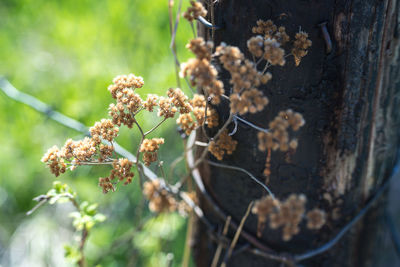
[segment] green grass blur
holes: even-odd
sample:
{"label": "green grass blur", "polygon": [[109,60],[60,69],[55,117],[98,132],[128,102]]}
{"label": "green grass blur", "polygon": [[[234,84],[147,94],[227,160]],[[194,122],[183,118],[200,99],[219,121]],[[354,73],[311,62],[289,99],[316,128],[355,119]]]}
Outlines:
{"label": "green grass blur", "polygon": [[[90,126],[96,121],[107,116],[107,107],[112,100],[106,88],[116,75],[132,73],[144,77],[145,85],[139,92],[144,97],[149,93],[164,94],[168,88],[176,86],[173,58],[169,48],[170,39],[167,0],[144,1],[110,0],[51,1],[45,0],[1,0],[0,5],[0,74],[10,81],[17,89],[30,94],[49,104],[55,109]],[[66,138],[81,139],[81,134],[58,124],[33,109],[6,97],[0,90],[0,266],[71,266],[63,257],[63,244],[75,242],[68,213],[73,209],[68,203],[54,206],[45,205],[29,217],[24,214],[36,204],[32,200],[35,196],[46,193],[55,179],[39,160],[48,148],[54,145],[62,146]],[[164,266],[168,252],[174,255],[174,266],[179,266],[182,259],[186,227],[186,220],[176,214],[169,214],[148,219],[140,232],[133,234],[132,230],[141,223],[136,215],[141,197],[137,177],[131,185],[118,187],[116,192],[104,195],[97,185],[99,176],[107,175],[109,169],[96,167],[83,167],[60,176],[59,180],[68,184],[78,193],[80,199],[99,203],[99,211],[108,217],[105,222],[95,227],[90,235],[86,250],[89,267],[99,263],[103,266]],[[176,126],[172,120],[152,135],[166,138],[166,143],[160,153],[166,166],[181,153],[182,143],[176,131]],[[185,60],[189,55],[184,46],[192,35],[189,24],[181,21],[177,37],[178,52],[181,60]],[[138,132],[123,128],[117,141],[133,152],[138,140]],[[143,129],[149,129],[160,118],[150,115],[140,117]],[[151,215],[146,206],[142,217],[147,218]]]}

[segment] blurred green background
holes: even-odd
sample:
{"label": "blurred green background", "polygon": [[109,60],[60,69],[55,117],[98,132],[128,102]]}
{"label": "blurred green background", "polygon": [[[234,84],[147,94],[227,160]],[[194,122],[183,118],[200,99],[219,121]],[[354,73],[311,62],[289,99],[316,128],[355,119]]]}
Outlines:
{"label": "blurred green background", "polygon": [[[140,1],[101,0],[59,1],[37,0],[0,0],[0,73],[18,89],[32,95],[49,104],[55,109],[90,126],[96,121],[107,116],[107,107],[112,100],[106,88],[116,75],[132,73],[144,77],[145,85],[139,92],[143,98],[149,93],[164,94],[168,88],[176,86],[173,58],[169,48],[170,37],[167,0]],[[29,107],[10,99],[0,90],[0,266],[72,266],[64,257],[63,245],[77,242],[68,213],[73,210],[71,204],[45,205],[29,217],[24,214],[36,204],[31,199],[49,190],[55,178],[40,160],[48,148],[54,145],[62,146],[66,138],[81,139],[81,134],[58,124]],[[169,252],[174,255],[174,266],[181,266],[187,220],[175,213],[158,216],[152,215],[146,205],[142,216],[145,220],[138,219],[138,209],[141,198],[137,177],[131,185],[118,187],[116,192],[104,195],[97,185],[99,176],[108,175],[108,167],[81,167],[58,178],[68,184],[78,193],[79,199],[99,203],[99,211],[107,216],[107,220],[93,228],[85,250],[89,267],[99,263],[103,266],[165,266]],[[183,147],[173,119],[152,135],[166,138],[166,143],[159,153],[166,166],[181,153]],[[181,21],[177,37],[178,54],[182,61],[190,56],[184,47],[192,34],[190,26],[187,22]],[[117,141],[132,152],[138,141],[137,132],[123,128]],[[148,129],[160,119],[153,115],[140,117],[143,128]],[[140,224],[142,231],[134,231]],[[186,8],[189,1],[183,1]]]}

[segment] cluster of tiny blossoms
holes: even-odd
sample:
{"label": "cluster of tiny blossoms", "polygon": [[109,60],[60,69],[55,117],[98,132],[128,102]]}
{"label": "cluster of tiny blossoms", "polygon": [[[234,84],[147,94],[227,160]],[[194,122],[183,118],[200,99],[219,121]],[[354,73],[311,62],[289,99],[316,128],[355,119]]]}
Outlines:
{"label": "cluster of tiny blossoms", "polygon": [[191,22],[195,19],[196,19],[200,16],[204,17],[205,16],[207,15],[207,10],[203,7],[202,3],[194,1],[190,1],[191,6],[183,13],[184,18]]}
{"label": "cluster of tiny blossoms", "polygon": [[298,145],[298,141],[294,138],[290,139],[289,136],[289,131],[290,127],[293,131],[298,131],[305,123],[304,119],[300,113],[294,112],[290,109],[279,112],[278,116],[276,116],[274,120],[269,123],[269,130],[266,132],[259,131],[257,135],[258,139],[258,149],[263,152],[268,151],[268,155],[265,164],[264,175],[268,178],[271,172],[270,156],[271,150],[279,150],[283,152],[290,150],[295,151]]}
{"label": "cluster of tiny blossoms", "polygon": [[114,149],[112,145],[105,145],[101,143],[101,139],[106,140],[112,143],[113,139],[118,135],[118,128],[114,126],[111,120],[102,120],[89,129],[92,137],[86,137],[82,140],[75,141],[71,139],[67,140],[62,148],[60,149],[56,146],[54,146],[48,150],[42,158],[42,162],[46,163],[49,167],[51,172],[57,176],[65,172],[68,164],[73,169],[78,165],[86,164],[92,162],[103,162],[111,157]]}
{"label": "cluster of tiny blossoms", "polygon": [[292,54],[294,56],[296,65],[297,67],[300,63],[302,58],[308,54],[307,50],[312,44],[311,40],[308,39],[308,34],[305,32],[300,32],[295,35],[295,40],[293,45]]}
{"label": "cluster of tiny blossoms", "polygon": [[[283,233],[282,237],[284,241],[289,241],[294,235],[298,234],[300,230],[299,225],[305,216],[304,215],[306,210],[305,206],[306,202],[306,197],[302,195],[291,194],[285,201],[280,201],[269,196],[264,197],[256,201],[256,202],[252,209],[253,213],[258,215],[258,225],[257,234],[260,238],[265,225],[268,219],[270,228],[275,229],[283,226]],[[321,210],[315,208],[306,214],[307,221],[307,228],[312,229],[320,229],[325,223],[326,218],[325,213]]]}
{"label": "cluster of tiny blossoms", "polygon": [[276,116],[274,120],[269,123],[269,132],[258,132],[258,149],[264,152],[268,149],[276,150],[278,149],[284,152],[290,149],[296,150],[298,143],[296,139],[289,140],[289,128],[292,128],[293,131],[298,131],[305,123],[304,119],[300,113],[294,112],[290,109],[279,112],[278,116]]}
{"label": "cluster of tiny blossoms", "polygon": [[148,166],[153,162],[157,161],[158,158],[157,153],[161,144],[164,144],[164,139],[162,138],[155,138],[151,139],[144,139],[140,147],[139,151],[143,153],[143,161],[146,166]]}
{"label": "cluster of tiny blossoms", "polygon": [[216,48],[216,54],[225,69],[228,70],[231,76],[230,84],[232,85],[232,92],[230,96],[230,103],[231,112],[234,113],[244,114],[248,112],[253,113],[260,111],[268,104],[268,100],[257,88],[262,84],[266,84],[271,78],[271,74],[268,73],[264,74],[258,71],[255,64],[244,57],[243,53],[236,47],[232,46],[228,46],[224,43]]}
{"label": "cluster of tiny blossoms", "polygon": [[[139,94],[134,91],[144,85],[143,79],[132,74],[117,76],[108,88],[112,97],[116,100],[116,104],[111,104],[109,114],[113,119],[103,119],[90,128],[91,137],[86,137],[82,140],[75,141],[69,138],[61,149],[55,146],[49,149],[42,159],[49,167],[51,172],[57,176],[65,172],[68,166],[72,169],[79,165],[98,164],[103,163],[112,165],[113,167],[109,176],[99,178],[99,186],[103,188],[104,193],[115,190],[115,184],[120,181],[124,181],[124,184],[130,184],[134,175],[131,169],[133,163],[126,159],[112,159],[114,151],[113,143],[119,132],[118,126],[125,125],[131,129],[137,122],[135,117],[140,111],[145,110],[152,112],[158,107],[157,114],[165,120],[173,117],[176,113],[180,114],[177,122],[188,134],[199,126],[205,124],[209,127],[214,127],[218,125],[218,116],[215,110],[207,106],[204,96],[196,94],[191,100],[178,88],[175,89],[171,88],[167,91],[167,97],[161,97],[151,94],[148,95],[146,100],[142,100]],[[144,138],[138,149],[138,153],[142,153],[144,164],[149,165],[153,162],[157,161],[157,152],[164,139],[160,138],[148,139]],[[110,144],[102,144],[105,140]]]}
{"label": "cluster of tiny blossoms", "polygon": [[274,39],[278,41],[281,45],[285,45],[286,43],[290,41],[290,37],[287,35],[285,27],[281,26],[279,28],[270,20],[265,21],[261,20],[259,20],[255,23],[258,25],[252,28],[252,32],[256,34],[260,34],[264,39]]}
{"label": "cluster of tiny blossoms", "polygon": [[285,27],[282,26],[278,28],[271,20],[264,21],[259,19],[257,22],[257,26],[253,27],[252,31],[256,34],[261,34],[248,39],[247,45],[250,52],[255,58],[263,58],[270,64],[283,66],[285,63],[285,50],[280,46],[284,46],[289,43],[292,45],[291,54],[294,58],[296,66],[299,66],[302,58],[307,55],[307,50],[312,44],[311,40],[308,39],[308,34],[301,31],[295,34],[294,42],[290,43],[290,38],[286,31]]}
{"label": "cluster of tiny blossoms", "polygon": [[[211,107],[206,105],[206,103],[204,95],[195,94],[189,102],[192,108],[193,117],[191,113],[182,114],[179,116],[176,122],[182,129],[188,135],[194,130],[205,123],[209,128],[212,128],[218,126],[218,113]],[[206,114],[206,107],[207,109],[207,117]]]}
{"label": "cluster of tiny blossoms", "polygon": [[103,193],[106,193],[110,191],[115,191],[114,184],[115,184],[114,180],[116,179],[120,182],[124,181],[124,185],[130,184],[131,183],[134,176],[134,174],[131,170],[133,163],[127,159],[125,158],[121,158],[117,160],[114,160],[112,164],[113,168],[111,171],[109,176],[104,178],[100,177],[99,180],[99,186],[103,189]]}
{"label": "cluster of tiny blossoms", "polygon": [[[168,212],[177,211],[183,216],[187,216],[192,210],[192,208],[182,200],[178,202],[171,193],[166,190],[164,186],[161,186],[164,181],[161,181],[159,178],[154,180],[145,182],[143,188],[143,193],[149,202],[149,209],[153,212],[158,212],[156,213],[164,212]],[[187,197],[189,197],[193,202],[197,202],[196,194],[194,191],[190,193],[186,193]]]}
{"label": "cluster of tiny blossoms", "polygon": [[146,197],[149,201],[149,209],[154,212],[168,212],[175,211],[177,207],[177,203],[174,197],[166,190],[161,186],[161,181],[158,179],[154,179],[156,180],[146,182],[144,183],[143,192]]}
{"label": "cluster of tiny blossoms", "polygon": [[142,100],[138,94],[136,94],[134,90],[138,88],[141,88],[144,84],[142,77],[137,77],[132,74],[124,75],[118,76],[113,80],[113,84],[108,87],[108,89],[115,100],[116,98],[116,104],[110,104],[109,109],[109,115],[113,118],[113,123],[119,126],[123,124],[130,128],[131,128],[135,122],[135,113],[139,111],[142,106]]}
{"label": "cluster of tiny blossoms", "polygon": [[231,155],[235,150],[237,145],[237,141],[235,140],[230,136],[229,137],[228,131],[226,128],[217,139],[210,142],[208,148],[212,155],[216,157],[218,160],[222,160],[224,155],[226,154]]}
{"label": "cluster of tiny blossoms", "polygon": [[187,62],[182,64],[181,69],[181,77],[189,77],[190,80],[193,86],[198,86],[204,90],[207,95],[211,97],[211,102],[214,104],[220,104],[220,97],[224,94],[224,90],[223,83],[217,79],[218,72],[211,62],[213,43],[211,42],[205,42],[203,38],[198,38],[191,40],[187,47],[189,49],[196,55],[196,58],[190,58]]}
{"label": "cluster of tiny blossoms", "polygon": [[[104,178],[99,178],[99,186],[103,188],[103,192],[106,193],[110,191],[114,191],[114,185],[118,182],[124,181],[124,185],[131,183],[134,174],[130,170],[133,164],[128,159],[122,158],[112,161],[111,157],[114,151],[112,143],[118,135],[119,129],[110,119],[103,119],[99,122],[96,122],[94,126],[90,128],[91,137],[86,137],[82,140],[75,141],[71,139],[67,140],[61,150],[55,146],[49,149],[42,159],[42,161],[48,165],[51,172],[57,176],[61,173],[65,172],[68,165],[70,165],[71,170],[75,169],[77,165],[98,164],[104,162],[112,164],[113,168],[111,171],[109,176]],[[102,140],[108,141],[112,145],[106,145],[102,143]],[[117,182],[114,182],[115,178],[119,178]]]}

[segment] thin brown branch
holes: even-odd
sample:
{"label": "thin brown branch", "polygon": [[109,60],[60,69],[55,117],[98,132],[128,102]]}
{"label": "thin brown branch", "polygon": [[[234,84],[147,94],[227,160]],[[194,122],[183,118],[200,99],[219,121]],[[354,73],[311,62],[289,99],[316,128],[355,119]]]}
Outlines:
{"label": "thin brown branch", "polygon": [[209,164],[218,167],[223,168],[240,171],[246,174],[254,181],[267,191],[270,196],[274,199],[275,197],[271,190],[265,184],[261,182],[253,175],[248,171],[243,168],[238,167],[224,164],[215,162],[208,160],[210,161],[207,161]]}
{"label": "thin brown branch", "polygon": [[[220,240],[220,241],[217,248],[212,262],[211,267],[216,267],[218,263],[222,251],[223,245],[222,240]],[[229,215],[226,221],[223,229],[222,236],[226,236],[228,232],[231,219],[231,215],[230,217]]]}
{"label": "thin brown branch", "polygon": [[254,201],[251,201],[249,204],[245,214],[242,218],[238,228],[231,243],[229,248],[226,254],[224,261],[221,265],[221,267],[226,267],[227,262],[231,256],[234,248],[236,245],[245,222],[249,215],[252,207],[254,203]]}
{"label": "thin brown branch", "polygon": [[146,136],[151,133],[159,127],[162,123],[166,121],[166,118],[163,119],[163,120],[159,122],[159,123],[149,130],[142,135]]}
{"label": "thin brown branch", "polygon": [[80,260],[78,262],[79,267],[84,267],[86,266],[86,262],[85,258],[84,249],[89,233],[85,226],[82,231],[81,240],[80,242],[79,249],[81,256]]}

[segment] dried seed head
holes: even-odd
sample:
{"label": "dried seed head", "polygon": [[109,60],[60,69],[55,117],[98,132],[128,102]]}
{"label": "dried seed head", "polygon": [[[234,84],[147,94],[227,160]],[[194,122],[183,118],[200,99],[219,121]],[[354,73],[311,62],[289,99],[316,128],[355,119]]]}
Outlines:
{"label": "dried seed head", "polygon": [[219,160],[223,160],[222,159],[225,154],[231,155],[235,150],[237,145],[237,141],[232,138],[232,137],[228,135],[228,131],[226,128],[219,137],[215,140],[211,141],[208,147],[208,149],[211,153],[213,155]]}
{"label": "dried seed head", "polygon": [[264,41],[264,50],[265,48],[264,59],[266,60],[272,65],[278,65],[283,66],[285,63],[284,55],[285,57],[285,51],[281,48],[280,47],[280,43],[278,42],[274,39],[269,39],[269,38]]}
{"label": "dried seed head", "polygon": [[314,209],[308,212],[306,216],[307,216],[307,228],[310,229],[319,229],[325,224],[326,220],[326,215],[324,211],[314,208]]}
{"label": "dried seed head", "polygon": [[292,53],[294,57],[296,66],[298,66],[300,63],[302,58],[307,55],[308,51],[307,50],[312,44],[311,40],[308,39],[308,34],[305,32],[300,31],[300,32],[295,35],[295,39],[293,46]]}
{"label": "dried seed head", "polygon": [[149,201],[149,209],[154,212],[170,212],[175,210],[177,205],[176,201],[171,194],[169,194],[166,190],[161,187],[161,183],[159,179],[156,180],[145,182],[143,186],[143,193]]}
{"label": "dried seed head", "polygon": [[207,15],[207,10],[203,7],[202,3],[194,1],[190,1],[191,6],[183,13],[184,18],[191,22],[195,19],[196,19],[200,16],[204,17],[205,16]]}

